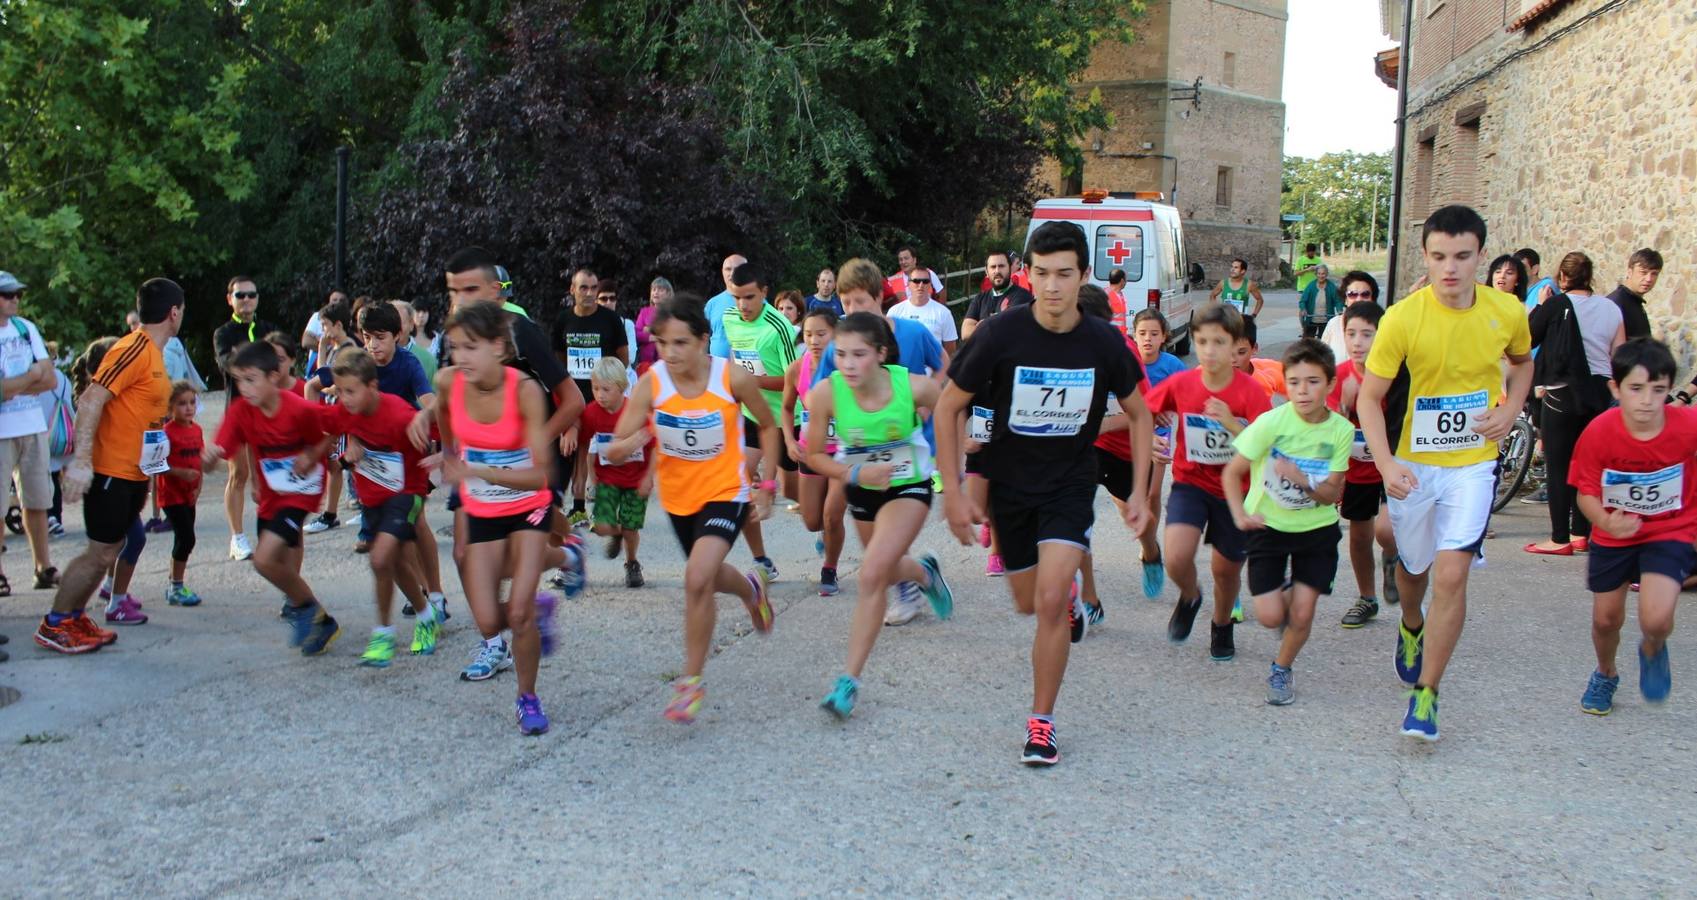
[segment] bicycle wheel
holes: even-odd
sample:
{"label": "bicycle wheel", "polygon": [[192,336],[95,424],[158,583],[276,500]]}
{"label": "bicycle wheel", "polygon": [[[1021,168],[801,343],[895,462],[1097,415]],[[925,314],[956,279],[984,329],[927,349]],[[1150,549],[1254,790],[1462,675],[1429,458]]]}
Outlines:
{"label": "bicycle wheel", "polygon": [[1498,478],[1492,512],[1498,512],[1520,491],[1529,471],[1535,443],[1534,431],[1530,420],[1522,416],[1517,417],[1509,433],[1499,445]]}

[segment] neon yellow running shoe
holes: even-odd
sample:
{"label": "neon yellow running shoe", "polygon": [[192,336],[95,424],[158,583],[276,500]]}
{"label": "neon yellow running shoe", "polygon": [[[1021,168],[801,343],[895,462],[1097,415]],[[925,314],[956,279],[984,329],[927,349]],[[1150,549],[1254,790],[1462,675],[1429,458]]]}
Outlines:
{"label": "neon yellow running shoe", "polygon": [[396,653],[396,643],[393,635],[374,631],[371,636],[369,643],[361,658],[361,665],[378,668],[385,668],[390,666]]}
{"label": "neon yellow running shoe", "polygon": [[413,626],[410,653],[417,655],[432,655],[437,645],[440,627],[436,607],[427,604],[425,613],[418,616]]}
{"label": "neon yellow running shoe", "polygon": [[672,684],[674,695],[663,714],[669,720],[682,724],[691,724],[695,719],[704,701],[705,693],[700,676],[678,678]]}

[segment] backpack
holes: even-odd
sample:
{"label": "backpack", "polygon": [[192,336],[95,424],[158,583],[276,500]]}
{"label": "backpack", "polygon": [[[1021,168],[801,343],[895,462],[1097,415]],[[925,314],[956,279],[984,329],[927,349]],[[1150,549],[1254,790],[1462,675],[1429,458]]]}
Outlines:
{"label": "backpack", "polygon": [[48,415],[48,426],[50,438],[50,458],[70,457],[75,451],[75,415],[70,396],[70,385],[64,374],[56,369],[57,384],[52,392],[53,402]]}

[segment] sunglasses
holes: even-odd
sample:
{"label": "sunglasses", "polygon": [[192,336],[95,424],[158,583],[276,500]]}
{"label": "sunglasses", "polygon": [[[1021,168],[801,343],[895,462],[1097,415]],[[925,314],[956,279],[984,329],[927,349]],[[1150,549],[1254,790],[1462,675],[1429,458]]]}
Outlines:
{"label": "sunglasses", "polygon": [[234,292],[232,296],[237,299],[256,299],[260,294],[256,291],[251,292]]}
{"label": "sunglasses", "polygon": [[23,292],[20,290],[16,291],[0,292],[0,299],[11,300],[16,300],[22,297]]}
{"label": "sunglasses", "polygon": [[1372,295],[1370,291],[1349,291],[1345,293],[1345,297],[1349,299],[1371,299]]}

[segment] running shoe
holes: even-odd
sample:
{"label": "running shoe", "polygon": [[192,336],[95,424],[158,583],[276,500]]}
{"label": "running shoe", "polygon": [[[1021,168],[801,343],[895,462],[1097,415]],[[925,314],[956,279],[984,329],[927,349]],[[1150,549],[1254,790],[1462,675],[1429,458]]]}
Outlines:
{"label": "running shoe", "polygon": [[319,606],[316,617],[311,621],[307,635],[300,646],[300,651],[303,656],[316,656],[325,654],[339,636],[340,628],[336,620]]}
{"label": "running shoe", "polygon": [[1001,555],[996,553],[990,553],[987,559],[985,574],[990,577],[1001,577],[1005,575],[1005,567],[1003,559]]}
{"label": "running shoe", "polygon": [[118,625],[138,625],[145,624],[148,620],[148,616],[141,611],[141,603],[126,593],[119,600],[116,608],[106,612],[104,618],[107,623]]}
{"label": "running shoe", "polygon": [[763,635],[769,635],[773,628],[773,612],[768,595],[769,579],[763,567],[755,566],[745,575],[754,591],[753,601],[745,601],[754,630]]}
{"label": "running shoe", "polygon": [[302,646],[311,630],[316,609],[316,605],[296,606],[287,603],[284,608],[282,616],[289,624],[291,628],[291,636],[289,642],[290,648],[297,648]]}
{"label": "running shoe", "polygon": [[418,617],[413,625],[410,653],[417,655],[433,655],[439,639],[440,627],[439,618],[432,609],[432,614]]}
{"label": "running shoe", "polygon": [[1101,603],[1093,604],[1085,603],[1087,621],[1090,628],[1097,628],[1105,619],[1105,611],[1104,607]]}
{"label": "running shoe", "polygon": [[1607,716],[1612,710],[1612,700],[1619,683],[1619,676],[1606,677],[1596,670],[1591,675],[1581,700],[1582,712],[1599,716]]}
{"label": "running shoe", "polygon": [[858,681],[850,675],[844,674],[837,679],[831,692],[821,702],[820,706],[840,720],[846,720],[852,715],[858,691]]}
{"label": "running shoe", "polygon": [[229,555],[231,559],[239,561],[250,560],[253,554],[253,550],[245,533],[239,533],[231,536]]}
{"label": "running shoe", "polygon": [[57,517],[48,517],[48,532],[51,537],[61,537],[65,535],[66,531],[61,522]]}
{"label": "running shoe", "polygon": [[899,626],[909,623],[919,614],[921,605],[921,592],[915,584],[903,581],[897,585],[897,600],[888,606],[884,621],[886,626]]}
{"label": "running shoe", "polygon": [[357,554],[369,554],[372,541],[367,539],[357,539],[352,551]]}
{"label": "running shoe", "polygon": [[1271,664],[1268,682],[1267,704],[1278,706],[1288,705],[1294,701],[1293,675],[1292,668],[1281,666],[1275,662]]}
{"label": "running shoe", "polygon": [[1646,657],[1641,642],[1638,652],[1640,667],[1640,687],[1642,695],[1647,702],[1658,703],[1665,701],[1671,690],[1671,674],[1669,650],[1665,642],[1657,655],[1653,657]]}
{"label": "running shoe", "polygon": [[198,594],[185,586],[169,588],[166,597],[168,605],[189,607],[198,606],[202,601]]}
{"label": "running shoe", "polygon": [[307,534],[316,534],[341,527],[341,523],[334,512],[325,512],[315,518],[304,527],[303,531]]}
{"label": "running shoe", "polygon": [[583,542],[574,537],[567,540],[562,547],[565,551],[565,563],[559,569],[560,580],[557,585],[563,591],[565,599],[574,600],[581,596],[587,584],[586,561]]}
{"label": "running shoe", "polygon": [[391,665],[396,653],[396,641],[393,634],[374,631],[371,636],[367,647],[361,657],[360,665],[375,668],[386,668]]}
{"label": "running shoe", "polygon": [[1546,487],[1540,487],[1536,492],[1520,499],[1520,502],[1524,504],[1545,504],[1549,501]]}
{"label": "running shoe", "polygon": [[939,561],[932,553],[924,553],[918,559],[918,563],[926,572],[929,578],[929,584],[921,587],[921,591],[930,603],[932,610],[939,620],[949,620],[953,615],[953,596],[952,591],[941,571]]}
{"label": "running shoe", "polygon": [[1439,737],[1437,717],[1438,701],[1437,691],[1428,687],[1417,687],[1409,693],[1409,705],[1401,730],[1401,734],[1427,741],[1436,741]]}
{"label": "running shoe", "polygon": [[1344,615],[1341,622],[1342,627],[1346,629],[1357,629],[1363,627],[1379,613],[1379,606],[1376,600],[1361,597]]}
{"label": "running shoe", "polygon": [[103,646],[109,646],[117,642],[118,638],[117,632],[102,627],[80,610],[71,621],[72,627],[90,635],[99,640]]}
{"label": "running shoe", "polygon": [[491,644],[485,641],[479,643],[471,661],[462,671],[460,677],[462,681],[481,681],[491,679],[501,671],[512,668],[513,664],[508,647],[504,640]]}
{"label": "running shoe", "polygon": [[753,561],[756,565],[766,571],[767,579],[767,583],[775,583],[779,578],[779,572],[773,561],[768,557],[755,557]]}
{"label": "running shoe", "polygon": [[408,618],[414,618],[417,614],[415,609],[409,601],[403,601],[403,604],[401,608],[401,616]]}
{"label": "running shoe", "polygon": [[440,592],[432,592],[427,595],[427,602],[434,611],[438,626],[448,621],[451,617],[446,604],[446,596]]}
{"label": "running shoe", "polygon": [[992,543],[990,525],[986,522],[981,524],[978,534],[978,540],[982,548],[989,548]]}
{"label": "running shoe", "polygon": [[622,551],[623,547],[623,538],[622,533],[612,535],[608,539],[604,549],[605,558],[610,559],[616,559]]}
{"label": "running shoe", "polygon": [[830,597],[837,596],[840,592],[836,569],[829,567],[821,567],[819,593],[820,597]]}
{"label": "running shoe", "polygon": [[1203,599],[1200,595],[1193,600],[1187,601],[1181,598],[1177,601],[1168,625],[1168,636],[1170,641],[1174,643],[1182,643],[1187,640],[1192,630],[1195,619],[1203,603]]}
{"label": "running shoe", "polygon": [[1030,766],[1050,766],[1056,764],[1059,760],[1058,746],[1055,734],[1055,727],[1052,721],[1034,716],[1028,718],[1026,740],[1021,757],[1021,763]]}
{"label": "running shoe", "polygon": [[625,563],[625,584],[627,588],[641,588],[646,584],[640,562],[636,560],[630,560]]}
{"label": "running shoe", "polygon": [[554,593],[540,590],[534,597],[536,622],[540,640],[540,651],[543,656],[550,656],[555,652],[557,640],[554,619],[559,599]]}
{"label": "running shoe", "polygon": [[539,698],[534,694],[520,694],[517,698],[515,706],[518,725],[522,735],[537,736],[546,733],[549,728],[549,721],[541,706]]}
{"label": "running shoe", "polygon": [[1399,620],[1399,630],[1395,661],[1395,666],[1398,677],[1405,685],[1414,686],[1417,682],[1423,666],[1423,626],[1419,633],[1410,632]]}
{"label": "running shoe", "polygon": [[574,509],[569,514],[567,519],[569,526],[575,529],[586,527],[590,524],[590,518],[586,510],[582,509]]}
{"label": "running shoe", "polygon": [[817,556],[823,557],[826,549],[825,543],[822,536],[816,536],[814,544],[815,552]]}
{"label": "running shoe", "polygon": [[1400,601],[1400,593],[1397,584],[1396,574],[1399,558],[1395,553],[1383,558],[1381,565],[1383,584],[1382,596],[1387,605],[1398,605]]}
{"label": "running shoe", "polygon": [[1081,642],[1088,632],[1089,624],[1089,616],[1085,609],[1085,605],[1079,596],[1075,593],[1069,599],[1068,618],[1070,633],[1070,641],[1075,644]]}
{"label": "running shoe", "polygon": [[1231,623],[1242,623],[1244,620],[1244,614],[1241,597],[1235,599],[1230,619]]}
{"label": "running shoe", "polygon": [[678,678],[672,682],[674,693],[663,714],[669,720],[686,725],[694,722],[704,701],[705,693],[700,676]]}
{"label": "running shoe", "polygon": [[1143,589],[1146,599],[1158,600],[1164,589],[1165,579],[1164,562],[1159,558],[1152,562],[1142,560]]}
{"label": "running shoe", "polygon": [[100,638],[71,624],[77,617],[66,618],[56,625],[51,624],[45,615],[34,634],[34,640],[40,646],[64,654],[73,655],[97,651],[106,644]]}
{"label": "running shoe", "polygon": [[155,534],[169,531],[171,528],[170,524],[161,516],[155,515],[144,525],[144,532],[148,534]]}
{"label": "running shoe", "polygon": [[1210,647],[1210,659],[1217,662],[1231,661],[1235,656],[1234,629],[1233,623],[1229,622],[1224,625],[1215,625],[1210,623],[1211,632]]}

